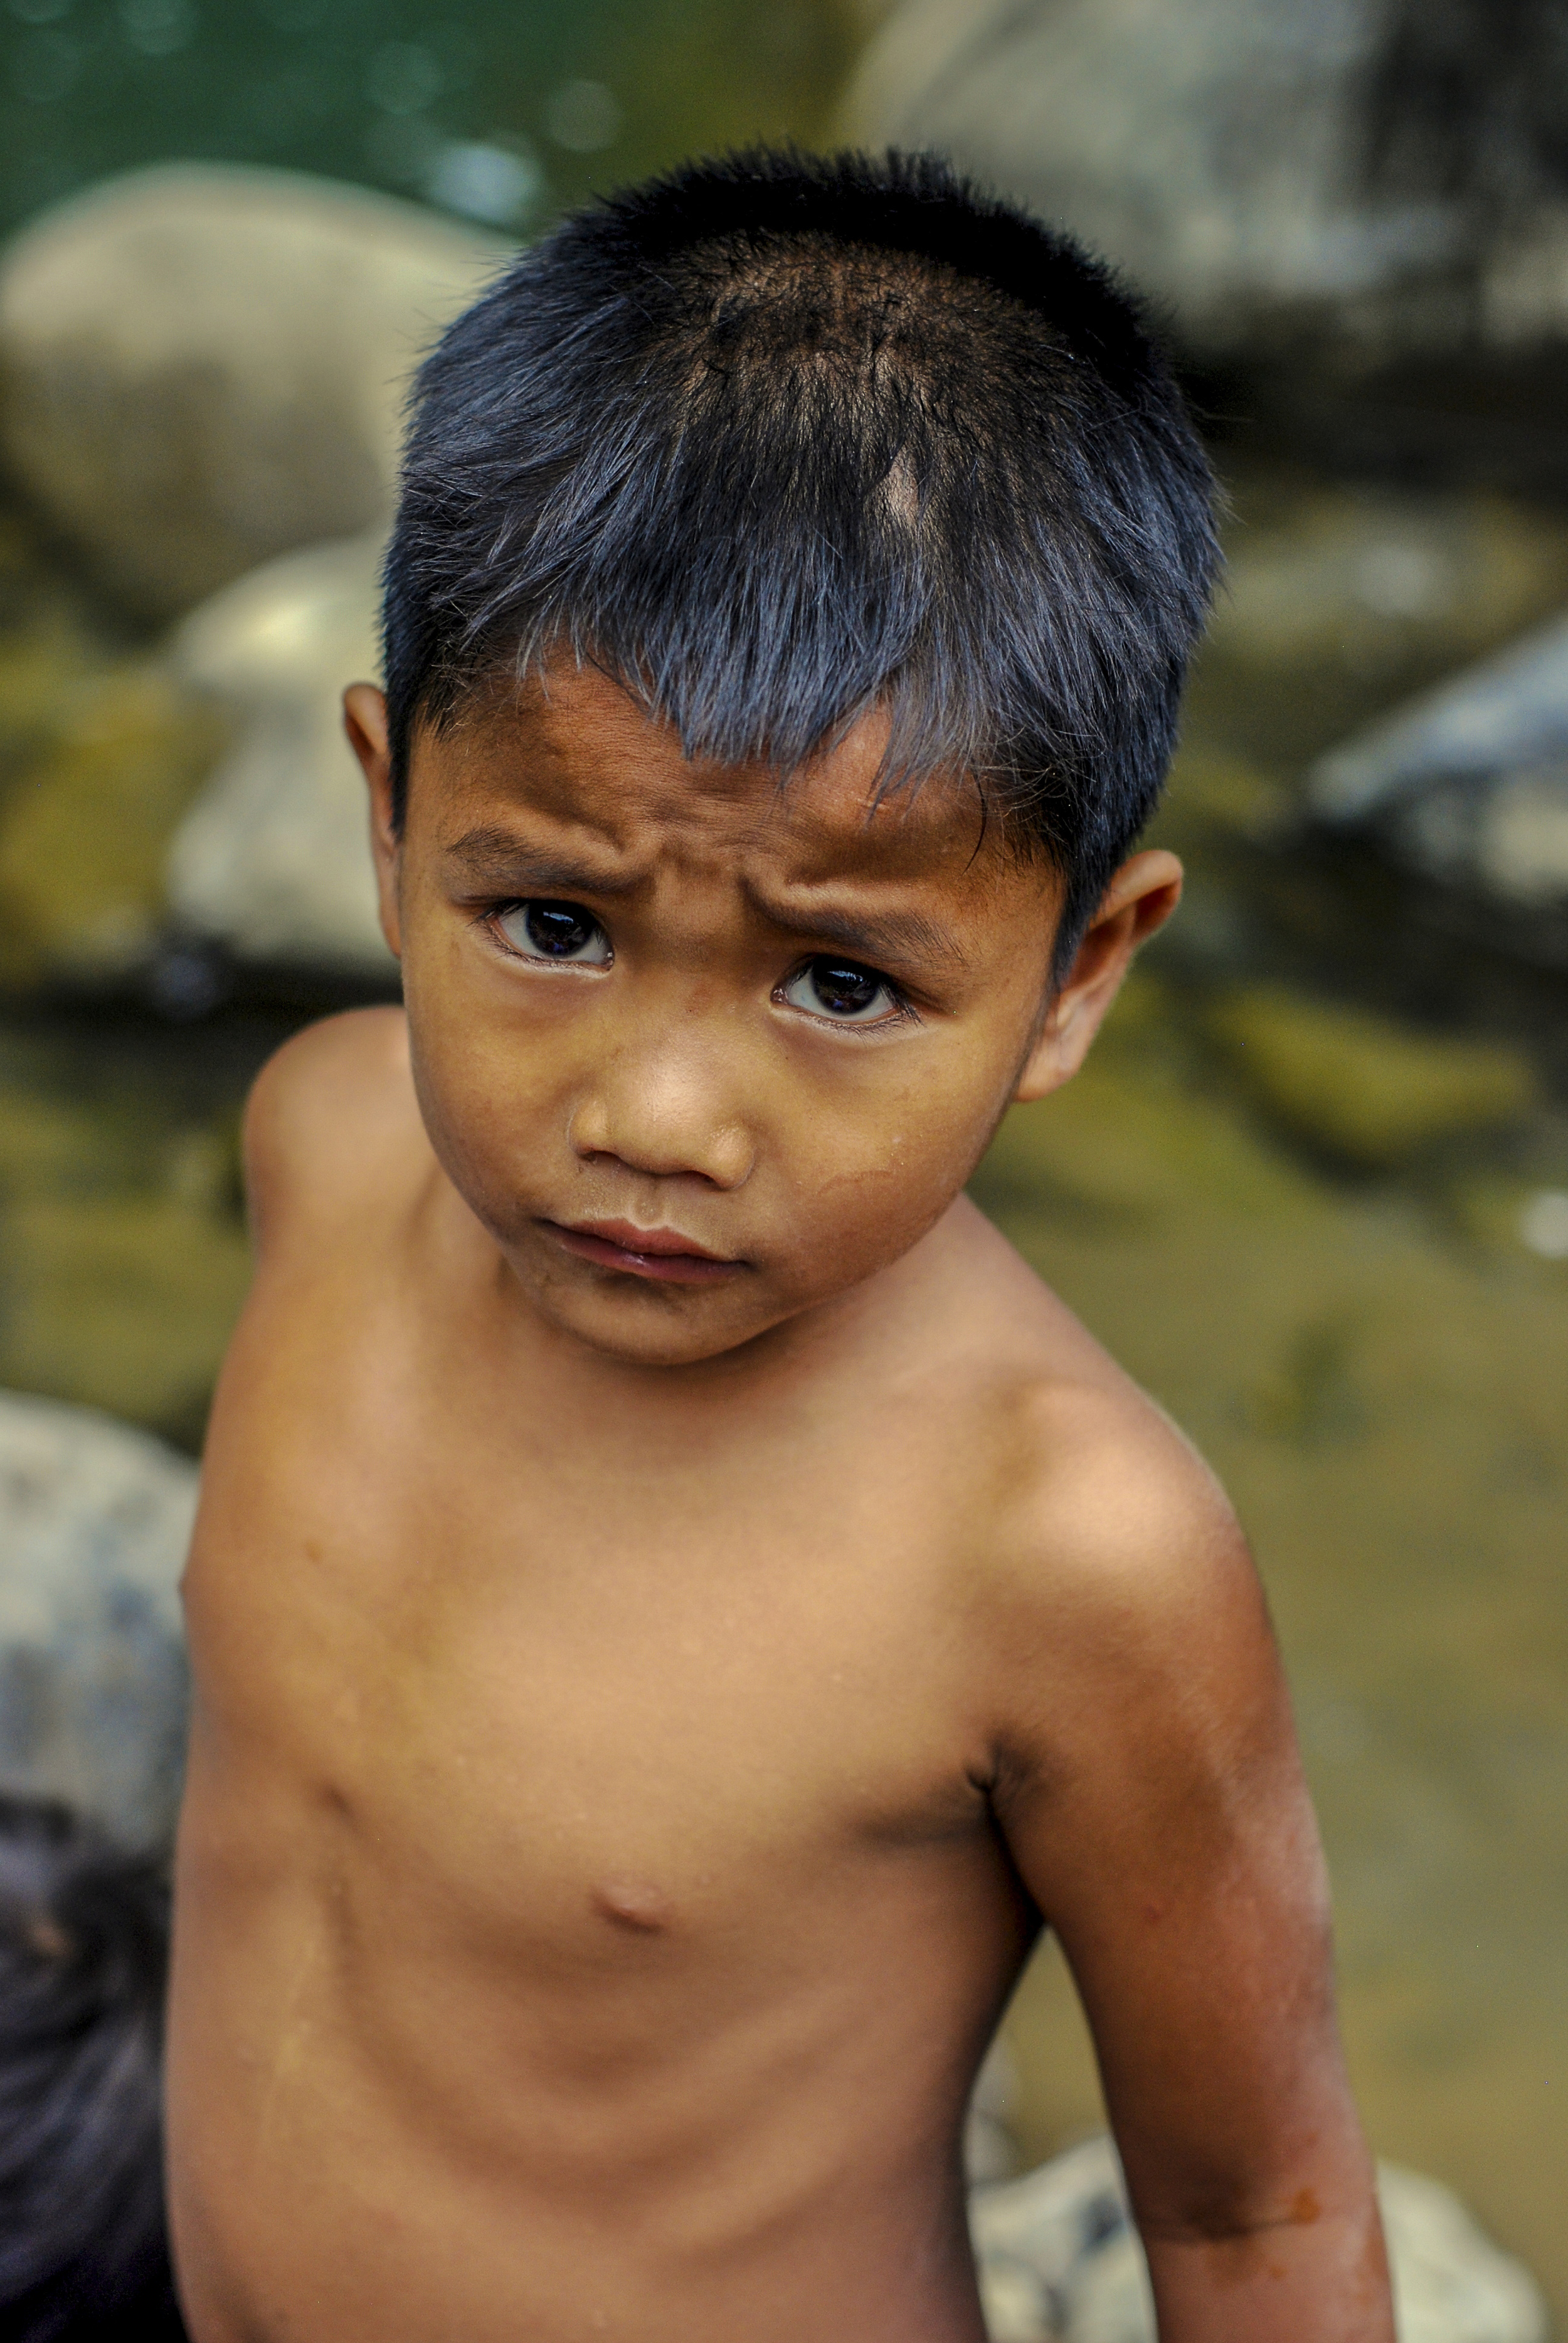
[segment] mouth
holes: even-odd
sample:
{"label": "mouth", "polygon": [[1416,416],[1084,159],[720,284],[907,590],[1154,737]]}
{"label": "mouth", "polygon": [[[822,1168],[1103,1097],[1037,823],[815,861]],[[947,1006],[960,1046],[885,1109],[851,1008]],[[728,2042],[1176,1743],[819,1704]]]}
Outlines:
{"label": "mouth", "polygon": [[623,1221],[594,1221],[570,1226],[545,1219],[539,1224],[568,1252],[601,1266],[652,1281],[692,1284],[713,1284],[729,1280],[744,1268],[744,1262],[715,1255],[678,1232],[664,1228],[642,1229]]}

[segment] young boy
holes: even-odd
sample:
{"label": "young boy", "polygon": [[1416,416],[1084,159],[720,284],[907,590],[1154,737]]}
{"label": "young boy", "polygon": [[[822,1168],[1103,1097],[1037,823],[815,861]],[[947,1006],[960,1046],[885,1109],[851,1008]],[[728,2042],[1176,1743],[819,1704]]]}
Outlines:
{"label": "young boy", "polygon": [[170,2098],[176,2258],[196,2343],[979,2343],[959,2139],[974,2070],[1041,1925],[1058,1931],[1089,2012],[1168,2343],[1386,2343],[1392,2331],[1371,2172],[1336,2046],[1322,1865],[1261,1596],[1231,1513],[1201,1462],[962,1196],[1000,1115],[1075,1071],[1138,944],[1176,905],[1180,866],[1131,848],[1156,795],[1214,560],[1204,459],[1130,300],[1070,245],[968,190],[935,161],[755,156],[691,170],[568,221],[452,328],[422,375],[387,583],[387,693],[353,687],[347,723],[369,782],[383,912],[407,1007],[334,1020],[291,1042],[258,1081],[247,1136],[260,1265],[217,1400],[186,1594],[197,1701],[178,1866]]}

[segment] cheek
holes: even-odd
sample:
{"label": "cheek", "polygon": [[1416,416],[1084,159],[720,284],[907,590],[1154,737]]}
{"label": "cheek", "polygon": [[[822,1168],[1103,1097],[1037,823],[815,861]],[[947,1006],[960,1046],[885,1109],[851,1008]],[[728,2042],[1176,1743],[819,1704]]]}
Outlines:
{"label": "cheek", "polygon": [[878,1080],[859,1099],[841,1101],[806,1119],[797,1136],[791,1172],[799,1205],[819,1247],[851,1246],[890,1258],[924,1232],[968,1181],[1005,1105],[1010,1086],[1010,1062],[990,1064],[985,1052],[972,1049],[944,1050],[919,1069]]}
{"label": "cheek", "polygon": [[508,1020],[498,1021],[458,989],[415,983],[406,988],[414,1080],[422,1115],[436,1154],[457,1188],[486,1219],[516,1197],[519,1179],[551,1149],[552,1134],[564,1134],[566,1111],[561,1107],[555,1056],[538,1033],[516,1031]]}

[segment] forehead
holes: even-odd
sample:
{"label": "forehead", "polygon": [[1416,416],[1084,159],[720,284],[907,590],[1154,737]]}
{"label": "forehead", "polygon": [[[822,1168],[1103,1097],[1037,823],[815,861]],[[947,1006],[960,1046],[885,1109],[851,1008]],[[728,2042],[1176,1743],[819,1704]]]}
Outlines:
{"label": "forehead", "polygon": [[618,860],[761,861],[799,882],[875,880],[935,885],[970,895],[1020,882],[1031,900],[1053,890],[1050,872],[1015,854],[969,780],[940,777],[915,787],[879,788],[888,723],[879,713],[861,719],[843,739],[784,779],[762,761],[734,765],[685,757],[676,730],[600,670],[565,663],[519,686],[508,679],[473,694],[438,732],[421,727],[414,738],[408,812],[412,843],[444,848],[484,821],[574,837]]}

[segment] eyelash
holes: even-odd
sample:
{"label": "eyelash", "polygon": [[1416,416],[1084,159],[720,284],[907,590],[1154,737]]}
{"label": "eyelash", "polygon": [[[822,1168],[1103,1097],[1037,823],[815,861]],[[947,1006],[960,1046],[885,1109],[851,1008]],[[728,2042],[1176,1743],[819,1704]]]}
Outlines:
{"label": "eyelash", "polygon": [[[918,1010],[904,990],[892,978],[868,964],[821,952],[806,955],[791,968],[774,989],[770,997],[777,1001],[817,962],[859,970],[885,990],[894,1006],[881,1017],[863,1021],[829,1017],[784,1001],[782,1004],[838,1032],[882,1033],[896,1026],[921,1021]],[[499,923],[511,914],[525,910],[530,901],[553,899],[509,898],[485,906],[477,915],[475,923],[487,929],[499,950],[532,966],[583,966],[583,962],[552,961],[547,957],[519,952],[499,932]]]}
{"label": "eyelash", "polygon": [[[613,963],[614,953],[607,930],[588,907],[565,899],[544,897],[538,898],[507,899],[483,907],[475,922],[487,929],[496,947],[509,956],[535,966],[591,966],[606,967]],[[502,923],[514,913],[527,910],[532,905],[542,910],[579,912],[597,929],[610,950],[608,961],[585,963],[564,955],[558,960],[546,952],[535,953],[521,950],[502,932]]]}
{"label": "eyelash", "polygon": [[889,996],[893,1006],[886,1014],[871,1020],[836,1019],[785,1002],[801,1015],[839,1032],[870,1034],[884,1033],[896,1027],[922,1021],[912,1001],[894,980],[869,964],[821,953],[808,954],[775,986],[772,998],[777,1001],[818,961],[832,967],[852,967],[871,977]]}

